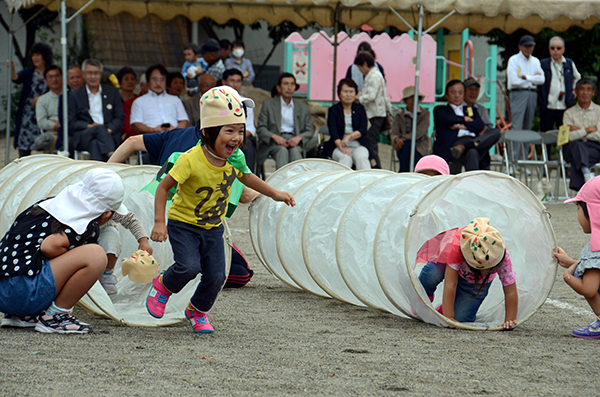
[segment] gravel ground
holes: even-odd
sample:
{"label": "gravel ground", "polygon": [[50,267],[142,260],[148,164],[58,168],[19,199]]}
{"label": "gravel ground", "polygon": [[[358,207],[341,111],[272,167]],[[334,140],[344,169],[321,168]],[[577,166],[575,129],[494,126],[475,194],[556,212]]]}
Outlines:
{"label": "gravel ground", "polygon": [[[256,273],[250,284],[241,289],[223,291],[210,315],[216,333],[209,335],[194,335],[187,323],[166,328],[130,328],[118,326],[110,320],[93,316],[77,307],[75,315],[93,324],[95,332],[89,335],[44,335],[31,330],[5,329],[0,330],[0,396],[46,396],[83,394],[91,396],[145,396],[153,394],[180,396],[196,395],[221,396],[307,395],[314,396],[430,396],[434,395],[571,396],[595,396],[599,395],[600,349],[597,341],[572,338],[571,331],[592,321],[593,315],[587,303],[564,283],[560,271],[547,303],[529,320],[510,332],[478,332],[443,328],[319,297],[290,288],[272,276],[259,262],[249,241],[247,206],[242,204],[229,224],[234,238]],[[559,245],[575,258],[589,239],[577,224],[575,205],[548,205]]]}

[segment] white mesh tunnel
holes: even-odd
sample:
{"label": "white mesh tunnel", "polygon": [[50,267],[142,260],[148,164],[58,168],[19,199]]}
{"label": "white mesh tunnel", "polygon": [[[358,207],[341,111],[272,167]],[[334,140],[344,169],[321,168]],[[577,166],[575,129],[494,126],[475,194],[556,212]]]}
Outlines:
{"label": "white mesh tunnel", "polygon": [[546,209],[530,190],[514,178],[496,172],[473,172],[452,176],[429,177],[418,174],[398,174],[380,170],[352,172],[341,166],[333,167],[329,161],[301,160],[276,171],[266,182],[279,189],[293,193],[298,205],[293,208],[268,200],[257,201],[250,208],[250,233],[257,255],[274,275],[292,287],[303,289],[314,294],[421,320],[436,325],[482,330],[495,329],[504,321],[504,294],[500,280],[494,280],[474,323],[456,323],[434,310],[441,303],[443,283],[439,285],[432,304],[417,277],[425,263],[416,263],[417,253],[426,241],[445,231],[467,225],[474,217],[488,217],[504,238],[516,273],[519,298],[518,325],[529,318],[543,303],[551,290],[556,274],[556,262],[552,254],[557,245]]}
{"label": "white mesh tunnel", "polygon": [[[123,181],[125,193],[124,203],[130,212],[134,212],[142,224],[147,234],[151,232],[154,221],[154,198],[148,191],[140,192],[155,176],[160,167],[154,166],[132,166],[121,164],[110,164],[93,161],[76,161],[55,155],[35,155],[17,159],[0,170],[0,234],[4,235],[18,214],[34,203],[46,197],[54,196],[67,186],[82,180],[86,172],[93,168],[103,168],[112,169],[120,175]],[[185,321],[184,310],[199,281],[200,277],[191,282],[179,293],[171,296],[163,319],[155,319],[148,314],[145,305],[146,297],[150,289],[150,284],[137,284],[122,275],[119,259],[114,273],[117,277],[118,294],[109,297],[98,281],[78,303],[95,314],[109,317],[121,324],[132,326],[163,326]],[[174,263],[170,244],[150,242],[154,250],[153,255],[159,264],[162,271]],[[119,225],[122,242],[121,258],[129,256],[138,249],[138,243],[129,231]],[[225,222],[225,242],[226,264],[230,265],[231,249],[230,233]]]}

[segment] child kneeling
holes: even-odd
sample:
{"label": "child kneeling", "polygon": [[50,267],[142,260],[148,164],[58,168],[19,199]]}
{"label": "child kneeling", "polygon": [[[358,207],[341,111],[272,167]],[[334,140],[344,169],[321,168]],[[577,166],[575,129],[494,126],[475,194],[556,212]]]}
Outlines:
{"label": "child kneeling", "polygon": [[[245,105],[254,107],[253,101],[242,97],[234,90],[228,87],[216,87],[203,94],[200,100],[202,135],[202,143],[182,154],[158,186],[155,198],[155,224],[151,234],[152,241],[162,242],[170,237],[175,263],[153,281],[146,303],[149,314],[157,318],[163,317],[167,302],[171,294],[179,292],[201,272],[201,280],[184,313],[190,322],[195,333],[210,333],[214,331],[205,315],[212,307],[226,279],[226,273],[222,223],[226,213],[232,184],[236,177],[245,185],[276,200],[294,206],[296,202],[289,193],[277,191],[252,174],[243,162],[234,166],[227,161],[243,142],[245,134]],[[168,191],[178,183],[178,188],[168,212],[169,223],[165,224],[165,208]]]}
{"label": "child kneeling", "polygon": [[446,317],[457,322],[474,322],[479,308],[488,294],[490,285],[497,273],[502,283],[505,295],[505,320],[500,326],[506,329],[515,326],[518,308],[518,295],[516,285],[516,276],[502,237],[496,229],[490,226],[488,218],[475,218],[470,224],[462,228],[447,231],[426,242],[419,252],[418,257],[425,257],[428,262],[421,271],[419,279],[431,301],[438,284],[444,281],[442,305],[436,309]]}
{"label": "child kneeling", "polygon": [[34,204],[19,215],[0,243],[0,311],[6,313],[1,326],[24,327],[35,327],[36,331],[47,333],[87,333],[92,331],[91,325],[81,322],[72,315],[73,307],[98,279],[106,267],[107,261],[105,251],[96,243],[99,235],[99,226],[107,222],[114,212],[125,215],[128,209],[122,204],[124,193],[121,178],[113,171],[99,168],[90,171],[84,176],[83,181],[67,187],[54,198],[46,199]]}

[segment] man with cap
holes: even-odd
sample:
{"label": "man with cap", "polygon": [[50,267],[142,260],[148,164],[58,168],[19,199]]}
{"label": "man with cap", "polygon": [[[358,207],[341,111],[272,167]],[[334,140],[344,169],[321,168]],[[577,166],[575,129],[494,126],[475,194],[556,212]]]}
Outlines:
{"label": "man with cap", "polygon": [[481,86],[478,80],[474,78],[470,78],[464,81],[465,87],[465,94],[463,106],[467,107],[467,112],[469,112],[468,108],[471,107],[473,112],[477,112],[485,126],[485,129],[479,138],[481,141],[485,139],[485,143],[477,148],[481,149],[487,147],[487,151],[480,150],[481,156],[479,162],[479,169],[489,169],[490,162],[489,149],[498,142],[501,136],[501,132],[497,129],[490,119],[488,110],[475,102],[479,99],[480,90]]}
{"label": "man with cap", "polygon": [[279,76],[276,88],[277,95],[270,99],[263,102],[258,119],[256,134],[260,143],[257,155],[257,164],[263,164],[269,155],[276,161],[276,170],[289,163],[303,158],[303,148],[309,150],[308,144],[315,135],[309,108],[305,103],[293,98],[294,93],[299,87],[294,76],[290,73],[283,73]]}
{"label": "man with cap", "polygon": [[571,164],[571,171],[570,188],[577,191],[588,181],[594,177],[594,174],[590,172],[590,167],[600,161],[600,106],[596,104],[592,101],[596,91],[596,84],[590,78],[584,77],[577,82],[575,91],[577,99],[577,104],[565,111],[563,119],[564,124],[568,125],[570,129],[569,138],[569,143],[563,146],[563,152],[565,160]]}
{"label": "man with cap", "polygon": [[216,39],[208,38],[204,43],[201,48],[202,56],[209,66],[206,73],[214,76],[217,82],[221,81],[224,70],[225,72],[225,67],[223,61],[220,57],[220,52],[221,48],[219,43]]}
{"label": "man with cap", "polygon": [[550,57],[541,60],[541,67],[544,73],[545,79],[544,84],[540,85],[538,94],[538,100],[540,107],[540,131],[545,132],[560,127],[563,123],[563,115],[566,109],[575,104],[574,92],[577,81],[581,78],[581,76],[572,60],[563,56],[565,49],[565,42],[561,37],[557,36],[550,39],[549,45]]}
{"label": "man with cap", "polygon": [[[413,147],[411,142],[412,138],[413,114],[414,107],[415,89],[414,85],[404,88],[402,102],[407,106],[397,112],[393,122],[391,133],[391,138],[394,148],[397,152],[398,159],[400,165],[399,172],[409,172],[411,151]],[[431,154],[432,150],[432,144],[428,132],[430,121],[430,112],[418,105],[417,114],[416,149],[414,160],[416,164],[421,157]],[[419,92],[419,104],[425,96]]]}
{"label": "man with cap", "polygon": [[[511,57],[508,62],[507,73],[508,88],[510,92],[510,98],[511,118],[512,128],[518,130],[530,130],[537,105],[537,87],[545,83],[545,77],[539,59],[532,55],[536,43],[531,35],[525,35],[521,37],[518,45],[519,53]],[[514,145],[513,152],[513,157],[515,160],[520,159],[521,155],[520,150],[520,145]]]}

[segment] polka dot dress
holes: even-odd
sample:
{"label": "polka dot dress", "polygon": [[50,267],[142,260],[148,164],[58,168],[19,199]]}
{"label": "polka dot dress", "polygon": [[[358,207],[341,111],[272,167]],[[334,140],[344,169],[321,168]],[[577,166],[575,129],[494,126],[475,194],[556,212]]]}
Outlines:
{"label": "polka dot dress", "polygon": [[82,235],[78,235],[66,225],[59,222],[36,203],[20,214],[0,242],[0,277],[8,277],[20,275],[26,275],[32,277],[40,273],[45,258],[40,249],[41,245],[45,238],[52,234],[53,229],[55,233],[63,231],[69,240],[70,249],[89,243],[96,243],[99,229],[97,222],[90,222],[86,231]]}

